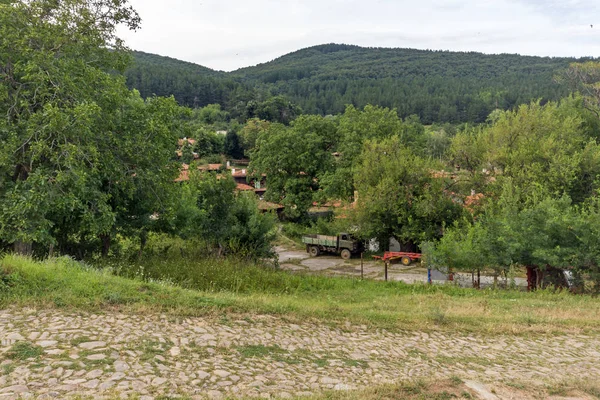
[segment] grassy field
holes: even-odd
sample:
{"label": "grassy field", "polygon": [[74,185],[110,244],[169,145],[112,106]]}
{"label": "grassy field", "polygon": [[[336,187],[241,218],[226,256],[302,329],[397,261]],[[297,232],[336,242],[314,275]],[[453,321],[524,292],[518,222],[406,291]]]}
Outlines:
{"label": "grassy field", "polygon": [[[439,400],[462,399],[474,399],[478,398],[473,392],[460,378],[454,378],[432,381],[419,380],[364,389],[359,391],[345,392],[338,391],[326,393],[311,398],[308,400],[394,400],[398,399],[413,400]],[[498,382],[489,386],[491,393],[500,396],[505,399],[546,399],[556,396],[563,399],[588,398],[600,398],[600,386],[584,382],[558,382],[552,385],[538,386],[527,383],[504,383]]]}
{"label": "grassy field", "polygon": [[463,289],[452,286],[409,285],[397,282],[382,282],[292,274],[235,260],[151,259],[139,265],[132,263],[127,267],[113,263],[110,267],[99,269],[62,257],[41,262],[8,254],[0,260],[0,308],[13,306],[69,308],[94,311],[119,309],[124,312],[166,312],[177,315],[272,314],[292,320],[314,320],[341,326],[347,322],[380,328],[479,332],[489,334],[509,333],[516,334],[572,332],[596,332],[600,327],[600,299],[546,291],[531,293],[524,292]]}
{"label": "grassy field", "polygon": [[[421,380],[416,380],[367,388],[362,390],[325,392],[314,396],[297,398],[305,400],[438,400],[465,399],[477,399],[477,395],[459,378],[452,378],[433,381]],[[527,382],[523,383],[510,382],[506,383],[499,382],[489,386],[490,393],[506,398],[529,400],[538,400],[551,398],[562,399],[575,399],[600,398],[600,386],[584,382],[565,381],[547,385],[537,386]],[[94,397],[76,397],[72,400],[92,400]],[[174,398],[158,396],[156,400],[174,400]],[[180,400],[190,400],[191,397],[184,396],[176,398]],[[123,398],[116,393],[111,399],[117,400]],[[131,396],[129,400],[137,400],[140,396]],[[238,399],[245,400],[246,398],[238,397]]]}

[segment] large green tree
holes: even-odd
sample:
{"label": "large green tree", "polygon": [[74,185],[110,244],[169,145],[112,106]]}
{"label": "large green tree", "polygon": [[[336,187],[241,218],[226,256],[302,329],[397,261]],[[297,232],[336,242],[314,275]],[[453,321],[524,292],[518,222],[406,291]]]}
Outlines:
{"label": "large green tree", "polygon": [[101,238],[106,252],[117,225],[141,228],[139,221],[147,217],[160,201],[162,183],[173,178],[176,171],[167,167],[166,160],[172,156],[175,133],[171,122],[178,109],[173,100],[153,99],[144,102],[137,93],[127,90],[122,76],[115,73],[124,69],[129,58],[123,43],[115,34],[118,25],[137,29],[140,19],[125,0],[69,0],[61,1],[41,0],[25,1],[13,0],[0,3],[0,112],[3,117],[0,121],[0,160],[0,240],[15,247],[17,251],[30,252],[34,243],[48,247],[87,242],[94,238]]}
{"label": "large green tree", "polygon": [[572,269],[578,273],[597,272],[597,259],[595,253],[590,247],[592,241],[597,246],[597,237],[593,239],[593,233],[598,231],[587,222],[597,220],[597,212],[595,207],[583,209],[572,205],[571,200],[566,196],[559,198],[532,196],[525,203],[519,189],[507,181],[498,200],[488,202],[485,212],[473,223],[457,224],[450,228],[436,245],[427,247],[426,257],[431,267],[449,267],[457,271],[478,272],[485,269],[495,271],[495,275],[507,274],[512,265],[526,266],[542,272],[538,277],[538,286],[542,283],[540,278],[550,267]]}
{"label": "large green tree", "polygon": [[391,237],[395,237],[408,248],[413,248],[423,242],[440,238],[443,233],[443,227],[451,224],[463,215],[463,207],[455,202],[450,192],[446,190],[448,180],[435,174],[440,167],[439,163],[413,154],[397,135],[380,141],[374,140],[367,141],[359,158],[354,177],[358,194],[355,217],[363,235],[367,238],[376,237],[384,244]]}
{"label": "large green tree", "polygon": [[598,187],[600,148],[596,142],[594,125],[590,125],[589,113],[580,107],[581,98],[565,98],[561,103],[550,102],[543,105],[537,102],[521,106],[514,111],[496,112],[490,120],[490,124],[466,130],[458,134],[453,140],[450,151],[451,162],[455,168],[460,170],[458,174],[466,190],[474,189],[485,194],[495,193],[499,194],[504,181],[510,178],[515,186],[522,189],[521,193],[526,197],[540,191],[546,196],[559,197],[566,193],[574,202],[579,203],[595,193]]}
{"label": "large green tree", "polygon": [[344,112],[337,120],[337,130],[331,140],[332,147],[336,149],[339,156],[335,169],[330,172],[323,177],[323,186],[328,197],[332,198],[348,200],[352,199],[355,188],[354,179],[355,167],[365,141],[373,139],[381,140],[396,135],[403,146],[409,147],[413,153],[422,153],[421,147],[423,147],[426,140],[424,128],[416,116],[411,117],[404,121],[399,118],[396,110],[368,105],[361,110],[349,104]]}
{"label": "large green tree", "polygon": [[303,217],[314,201],[322,199],[320,177],[334,168],[334,158],[332,154],[333,140],[335,133],[335,124],[331,119],[318,116],[301,116],[288,127],[281,124],[271,124],[257,139],[255,148],[251,155],[250,171],[257,177],[264,173],[267,177],[267,199],[284,205],[286,216],[293,219]]}

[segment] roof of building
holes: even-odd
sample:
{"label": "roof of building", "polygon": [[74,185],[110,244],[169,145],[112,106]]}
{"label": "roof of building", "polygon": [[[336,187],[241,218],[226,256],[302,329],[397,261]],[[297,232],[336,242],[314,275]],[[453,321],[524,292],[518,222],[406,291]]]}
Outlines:
{"label": "roof of building", "polygon": [[181,169],[179,177],[175,179],[175,182],[180,182],[187,181],[190,179],[189,174],[189,170],[184,170],[186,169],[182,170]]}
{"label": "roof of building", "polygon": [[207,171],[217,171],[223,168],[223,164],[206,164],[208,165],[204,165],[198,166],[199,171],[200,170]]}
{"label": "roof of building", "polygon": [[344,206],[342,202],[343,201],[338,200],[336,201],[331,201],[323,203],[313,202],[313,207],[325,207],[336,208],[340,208]]}
{"label": "roof of building", "polygon": [[252,186],[245,184],[241,183],[237,183],[236,188],[237,190],[244,191],[254,191],[254,189]]}
{"label": "roof of building", "polygon": [[474,212],[476,207],[481,206],[482,203],[486,196],[482,193],[475,193],[471,195],[466,197],[464,201],[464,207],[468,209],[470,212]]}
{"label": "roof of building", "polygon": [[279,204],[269,202],[262,200],[261,199],[258,203],[258,208],[261,210],[280,210],[284,208],[284,206]]}
{"label": "roof of building", "polygon": [[185,145],[187,144],[191,145],[195,145],[197,142],[195,139],[191,138],[184,138],[182,139],[178,139],[178,144],[180,147]]}

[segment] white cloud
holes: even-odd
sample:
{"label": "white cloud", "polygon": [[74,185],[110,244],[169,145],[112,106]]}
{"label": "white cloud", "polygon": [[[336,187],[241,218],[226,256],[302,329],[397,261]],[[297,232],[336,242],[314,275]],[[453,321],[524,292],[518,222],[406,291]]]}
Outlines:
{"label": "white cloud", "polygon": [[313,45],[334,42],[371,46],[474,51],[490,53],[515,53],[546,56],[600,56],[600,2],[589,0],[376,0],[369,1],[345,0],[172,0],[168,2],[153,0],[130,0],[142,17],[142,29],[137,32],[122,32],[123,36],[131,48],[190,61],[216,69],[231,70],[268,61],[283,54]]}

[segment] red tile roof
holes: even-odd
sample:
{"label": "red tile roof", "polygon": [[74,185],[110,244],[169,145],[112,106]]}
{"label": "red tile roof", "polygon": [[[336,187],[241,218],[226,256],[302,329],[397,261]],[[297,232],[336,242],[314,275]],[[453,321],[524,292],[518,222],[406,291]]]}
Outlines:
{"label": "red tile roof", "polygon": [[246,184],[240,183],[238,183],[236,187],[237,190],[244,191],[254,191],[254,188],[251,186]]}
{"label": "red tile roof", "polygon": [[216,171],[220,170],[223,166],[223,164],[207,164],[209,165],[204,165],[198,166],[199,171],[200,170],[207,171]]}
{"label": "red tile roof", "polygon": [[181,147],[187,144],[192,145],[194,145],[198,142],[194,139],[190,138],[185,138],[181,139],[178,139],[178,145]]}
{"label": "red tile roof", "polygon": [[187,170],[182,170],[180,173],[179,177],[175,179],[175,183],[176,182],[188,181],[190,179],[189,176],[189,171]]}

